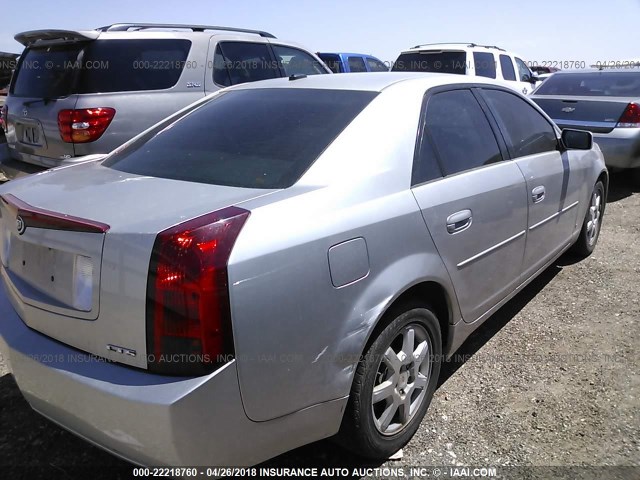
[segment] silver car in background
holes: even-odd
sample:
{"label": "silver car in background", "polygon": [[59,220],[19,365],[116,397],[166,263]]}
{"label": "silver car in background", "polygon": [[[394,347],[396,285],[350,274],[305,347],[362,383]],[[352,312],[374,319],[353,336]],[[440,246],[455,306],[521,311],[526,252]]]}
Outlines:
{"label": "silver car in background", "polygon": [[640,69],[636,68],[618,69],[566,71],[557,72],[534,91],[531,97],[556,123],[561,128],[573,128],[591,131],[603,154],[608,167],[624,169],[633,169],[631,173],[640,183]]}
{"label": "silver car in background", "polygon": [[252,465],[309,442],[332,436],[348,448],[369,458],[386,458],[405,445],[417,430],[436,389],[441,363],[484,321],[569,248],[586,257],[595,249],[605,205],[608,173],[589,132],[559,130],[537,106],[513,90],[479,78],[447,74],[373,73],[361,76],[331,75],[273,80],[233,87],[200,101],[131,140],[101,160],[48,171],[0,186],[0,347],[22,393],[35,410],[78,435],[131,462],[150,465]]}
{"label": "silver car in background", "polygon": [[268,32],[221,26],[168,24],[125,23],[111,25],[92,30],[38,30],[19,33],[14,38],[26,47],[17,64],[1,116],[9,148],[10,159],[2,167],[9,177],[87,160],[83,156],[107,153],[166,117],[209,94],[231,85],[299,74],[309,75],[331,73],[318,57],[296,44],[278,39]]}

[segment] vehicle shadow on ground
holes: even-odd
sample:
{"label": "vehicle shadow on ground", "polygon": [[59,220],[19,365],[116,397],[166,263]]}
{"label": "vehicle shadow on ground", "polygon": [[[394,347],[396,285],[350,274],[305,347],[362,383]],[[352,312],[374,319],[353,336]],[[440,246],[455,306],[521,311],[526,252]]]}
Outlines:
{"label": "vehicle shadow on ground", "polygon": [[635,193],[640,192],[640,184],[636,183],[629,173],[621,171],[611,173],[609,183],[609,190],[607,196],[607,202],[610,203],[619,201],[630,196]]}
{"label": "vehicle shadow on ground", "polygon": [[[60,478],[73,479],[93,478],[99,480],[129,478],[133,465],[118,459],[78,438],[42,417],[31,409],[19,391],[12,375],[6,375],[0,378],[0,426],[0,469],[5,473],[18,473],[17,478],[44,479]],[[465,362],[493,337],[539,293],[563,269],[558,263],[545,271],[483,324],[466,340],[452,360],[445,362],[442,367],[438,388],[444,384]],[[350,473],[355,469],[379,467],[384,462],[365,459],[352,454],[328,439],[307,445],[286,453],[257,466],[280,468],[284,467],[348,468]],[[360,478],[360,476],[348,476],[345,478]]]}

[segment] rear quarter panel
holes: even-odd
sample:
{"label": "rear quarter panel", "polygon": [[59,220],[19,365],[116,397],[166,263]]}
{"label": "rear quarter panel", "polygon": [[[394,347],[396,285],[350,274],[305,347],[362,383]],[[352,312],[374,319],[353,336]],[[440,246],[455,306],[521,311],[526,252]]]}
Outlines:
{"label": "rear quarter panel", "polygon": [[[389,304],[410,286],[427,279],[438,281],[453,295],[446,271],[436,252],[409,186],[422,92],[405,91],[382,94],[354,121],[294,187],[243,205],[253,211],[235,246],[229,264],[229,276],[234,336],[243,403],[249,418],[258,421],[269,420],[315,404],[348,395],[355,367],[373,328]],[[330,247],[354,238],[365,238],[370,272],[363,278],[336,289],[332,283],[328,254]]]}

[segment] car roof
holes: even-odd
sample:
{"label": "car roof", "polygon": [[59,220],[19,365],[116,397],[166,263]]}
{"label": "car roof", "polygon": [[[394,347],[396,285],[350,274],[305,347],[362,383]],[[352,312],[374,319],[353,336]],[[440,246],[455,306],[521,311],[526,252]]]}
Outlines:
{"label": "car roof", "polygon": [[607,73],[611,72],[618,73],[640,73],[640,69],[631,67],[629,68],[604,68],[600,69],[594,68],[588,69],[562,70],[555,72],[556,75],[561,74],[588,74]]}
{"label": "car roof", "polygon": [[416,45],[402,52],[405,53],[426,50],[474,50],[497,51],[507,52],[506,50],[497,46],[481,45],[470,42],[454,42],[450,43],[437,43]]}
{"label": "car roof", "polygon": [[376,58],[376,57],[370,54],[357,53],[351,52],[319,52],[318,55],[328,55],[349,56],[354,56],[363,57]]}
{"label": "car roof", "polygon": [[406,82],[417,83],[426,88],[450,84],[484,84],[505,86],[503,82],[476,76],[438,73],[412,72],[370,72],[357,75],[313,75],[305,77],[287,77],[256,82],[246,83],[228,88],[227,90],[249,89],[256,88],[296,88],[319,89],[352,90],[379,92],[395,84]]}

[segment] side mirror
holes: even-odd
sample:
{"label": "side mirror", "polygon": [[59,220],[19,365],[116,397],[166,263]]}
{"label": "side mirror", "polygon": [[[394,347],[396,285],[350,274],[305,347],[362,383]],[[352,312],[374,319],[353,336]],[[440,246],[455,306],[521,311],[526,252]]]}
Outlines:
{"label": "side mirror", "polygon": [[569,129],[562,130],[561,141],[565,148],[569,150],[590,150],[593,145],[593,140],[592,133],[588,131]]}
{"label": "side mirror", "polygon": [[534,74],[529,78],[529,82],[533,85],[534,85],[541,80],[536,74]]}

